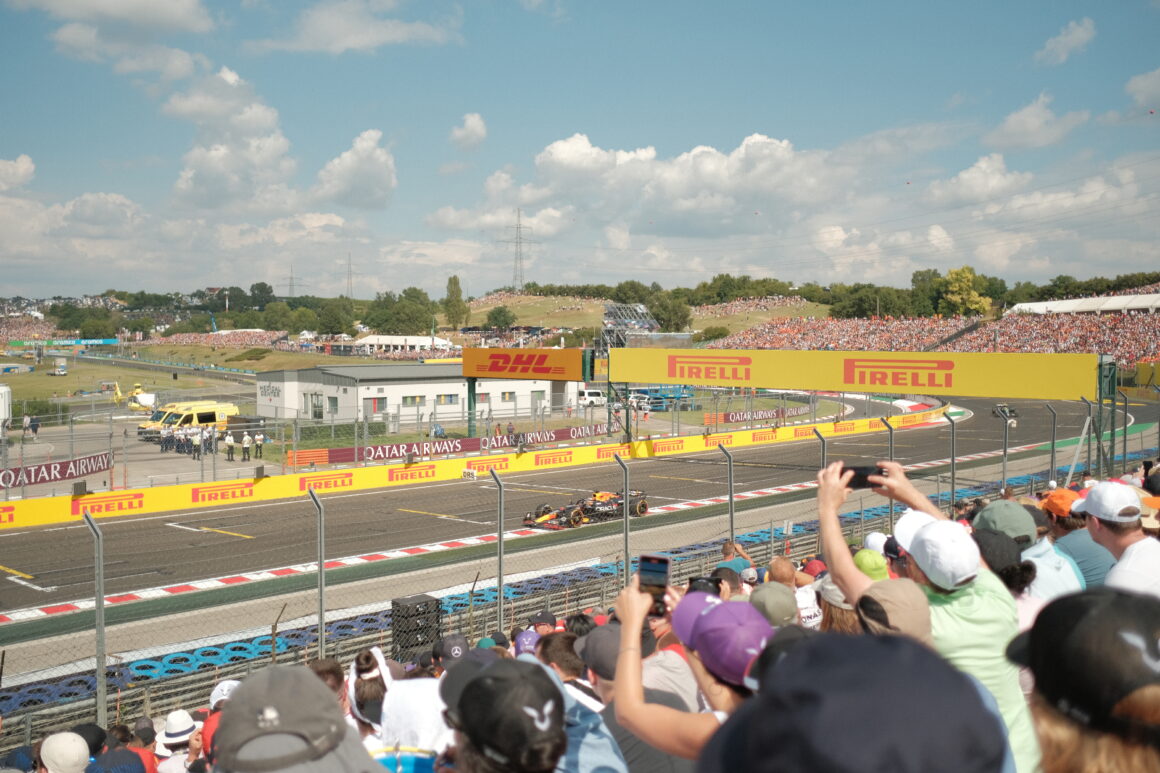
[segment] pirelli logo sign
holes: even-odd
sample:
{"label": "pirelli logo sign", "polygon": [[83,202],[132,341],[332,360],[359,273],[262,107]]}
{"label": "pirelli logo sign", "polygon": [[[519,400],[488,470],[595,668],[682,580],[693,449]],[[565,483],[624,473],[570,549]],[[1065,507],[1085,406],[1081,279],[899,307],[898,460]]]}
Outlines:
{"label": "pirelli logo sign", "polygon": [[503,471],[508,469],[510,465],[510,460],[507,456],[502,458],[482,460],[471,460],[466,463],[466,469],[472,470],[479,474],[486,473],[492,470],[499,471]]}
{"label": "pirelli logo sign", "polygon": [[709,435],[704,437],[704,443],[705,447],[729,446],[733,444],[733,435]]}
{"label": "pirelli logo sign", "polygon": [[254,484],[249,482],[232,483],[192,487],[191,492],[191,502],[196,503],[219,502],[254,498]]}
{"label": "pirelli logo sign", "polygon": [[627,456],[631,454],[631,447],[627,444],[619,444],[621,445],[598,447],[596,456],[597,460],[604,460],[613,459],[614,455]]}
{"label": "pirelli logo sign", "polygon": [[856,426],[855,422],[835,422],[833,426],[833,432],[837,434],[847,433],[855,431]]}
{"label": "pirelli logo sign", "polygon": [[760,430],[752,432],[752,441],[756,443],[771,442],[775,441],[777,437],[777,433],[775,429],[769,430]]}
{"label": "pirelli logo sign", "polygon": [[304,476],[300,478],[299,483],[300,491],[315,490],[330,490],[354,487],[354,474],[349,472],[331,473]]}
{"label": "pirelli logo sign", "polygon": [[667,366],[667,375],[672,379],[694,383],[731,384],[747,384],[751,379],[752,358],[747,356],[687,355],[669,355]]}
{"label": "pirelli logo sign", "polygon": [[465,349],[463,353],[463,373],[464,377],[576,381],[583,381],[583,352],[578,349]]}
{"label": "pirelli logo sign", "polygon": [[661,440],[653,441],[653,447],[654,453],[670,453],[682,451],[684,448],[684,439],[673,439],[671,440]]}
{"label": "pirelli logo sign", "polygon": [[145,496],[143,493],[126,493],[122,494],[100,495],[72,500],[71,511],[73,516],[81,516],[86,509],[93,515],[138,511],[143,509]]}
{"label": "pirelli logo sign", "polygon": [[793,439],[814,437],[814,433],[812,427],[795,427],[793,430]]}
{"label": "pirelli logo sign", "polygon": [[9,524],[14,522],[15,518],[15,512],[16,508],[13,506],[0,506],[0,524]]}
{"label": "pirelli logo sign", "polygon": [[[615,382],[693,386],[794,389],[827,392],[854,391],[873,394],[919,394],[979,397],[1074,400],[1092,397],[1096,390],[1099,365],[1097,354],[963,353],[932,353],[867,351],[749,350],[619,349],[610,350],[610,379]],[[1045,383],[1043,373],[1053,374]]]}
{"label": "pirelli logo sign", "polygon": [[388,481],[393,482],[403,482],[427,480],[435,478],[437,467],[435,464],[418,464],[399,467],[392,467],[388,473]]}
{"label": "pirelli logo sign", "polygon": [[843,385],[867,388],[881,387],[887,390],[920,390],[924,388],[949,389],[953,387],[953,374],[955,362],[943,359],[915,360],[867,358],[849,358],[844,361],[843,372]]}
{"label": "pirelli logo sign", "polygon": [[573,453],[570,449],[566,451],[554,451],[534,454],[534,467],[546,466],[568,463],[572,461]]}

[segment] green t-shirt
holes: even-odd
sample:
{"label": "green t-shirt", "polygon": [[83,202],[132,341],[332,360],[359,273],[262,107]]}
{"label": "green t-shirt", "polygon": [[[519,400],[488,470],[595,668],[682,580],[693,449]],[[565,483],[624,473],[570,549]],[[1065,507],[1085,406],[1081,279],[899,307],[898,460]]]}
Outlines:
{"label": "green t-shirt", "polygon": [[1001,580],[989,570],[982,569],[977,578],[966,587],[951,594],[941,594],[923,585],[930,604],[932,631],[937,651],[954,666],[978,679],[994,696],[1007,727],[1009,742],[1019,773],[1031,773],[1039,769],[1040,753],[1031,715],[1018,681],[1018,669],[1006,658],[1006,646],[1018,633],[1016,609],[1012,596]]}

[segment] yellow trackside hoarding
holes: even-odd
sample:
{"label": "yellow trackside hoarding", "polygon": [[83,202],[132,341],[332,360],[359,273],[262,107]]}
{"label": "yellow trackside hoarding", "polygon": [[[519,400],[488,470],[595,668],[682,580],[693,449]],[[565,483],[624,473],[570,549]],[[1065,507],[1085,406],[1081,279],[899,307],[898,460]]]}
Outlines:
{"label": "yellow trackside hoarding", "polygon": [[463,350],[462,369],[464,377],[566,381],[583,381],[583,352],[579,349],[492,349],[475,348]]}
{"label": "yellow trackside hoarding", "polygon": [[876,393],[917,393],[929,395],[1064,400],[1095,399],[1097,392],[1098,354],[945,353],[748,350],[613,349],[610,353],[610,379],[615,382],[730,387],[781,388],[836,392],[849,391]]}

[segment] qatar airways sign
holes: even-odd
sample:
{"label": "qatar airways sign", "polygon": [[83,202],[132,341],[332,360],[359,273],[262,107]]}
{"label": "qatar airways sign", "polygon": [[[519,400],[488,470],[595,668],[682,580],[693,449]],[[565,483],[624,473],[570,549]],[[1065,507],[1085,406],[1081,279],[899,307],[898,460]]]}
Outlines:
{"label": "qatar airways sign", "polygon": [[92,474],[106,471],[112,468],[112,454],[106,452],[70,460],[44,463],[8,469],[0,470],[0,490],[45,483],[51,483],[83,477]]}

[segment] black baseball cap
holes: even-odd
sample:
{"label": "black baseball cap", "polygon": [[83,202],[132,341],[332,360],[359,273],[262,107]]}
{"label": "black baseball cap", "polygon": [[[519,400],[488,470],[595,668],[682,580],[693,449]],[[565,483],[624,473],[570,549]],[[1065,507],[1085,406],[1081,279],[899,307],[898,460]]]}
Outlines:
{"label": "black baseball cap", "polygon": [[567,745],[564,723],[564,700],[561,690],[540,664],[501,658],[488,664],[469,657],[453,665],[442,678],[439,689],[440,695],[447,707],[445,717],[449,725],[463,734],[478,751],[513,773],[537,773],[554,770]]}
{"label": "black baseball cap", "polygon": [[363,746],[356,731],[348,725],[329,687],[305,666],[275,666],[267,667],[248,676],[232,694],[222,711],[220,724],[214,736],[216,759],[215,771],[223,773],[381,773],[382,769]]}
{"label": "black baseball cap", "polygon": [[1140,687],[1160,683],[1160,598],[1107,587],[1102,587],[1054,599],[1041,610],[1032,628],[1016,637],[1008,646],[1007,655],[1016,664],[1030,668],[1035,678],[1035,688],[1045,700],[1062,713],[1082,725],[1160,747],[1160,726],[1111,715],[1115,706],[1125,697]]}
{"label": "black baseball cap", "polygon": [[889,770],[895,773],[991,773],[1002,768],[1010,752],[1001,718],[985,706],[977,685],[927,647],[903,636],[855,636],[821,633],[794,643],[789,652],[762,676],[762,689],[731,716],[702,750],[698,773],[781,773],[785,771],[825,771],[829,773],[860,773],[873,770]]}

